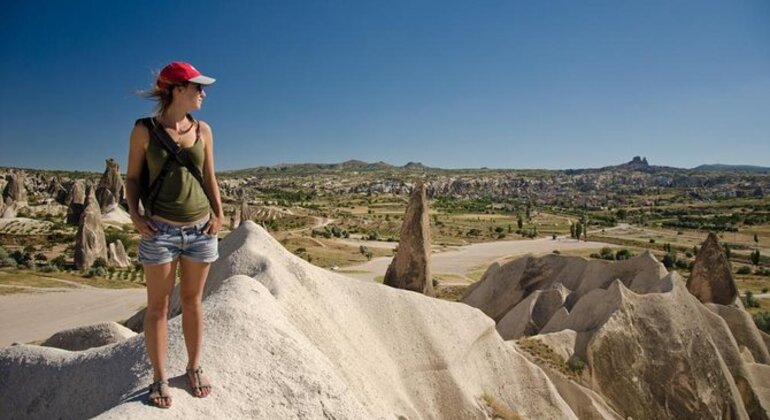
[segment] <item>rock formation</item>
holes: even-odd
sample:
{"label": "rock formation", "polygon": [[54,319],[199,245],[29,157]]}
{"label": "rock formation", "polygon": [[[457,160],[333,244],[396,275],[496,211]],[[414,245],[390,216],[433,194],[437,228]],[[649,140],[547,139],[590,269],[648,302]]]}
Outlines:
{"label": "rock formation", "polygon": [[236,208],[235,210],[234,208],[230,213],[230,221],[229,228],[232,232],[237,226],[238,217]]}
{"label": "rock formation", "polygon": [[[497,321],[497,329],[505,339],[529,336],[526,340],[540,341],[552,355],[545,357],[534,350],[527,355],[542,366],[565,400],[581,418],[680,418],[721,419],[770,418],[770,393],[766,386],[770,373],[768,349],[763,336],[741,308],[714,304],[704,305],[688,292],[683,279],[675,272],[669,273],[650,253],[625,261],[615,262],[551,255],[538,258],[524,257],[502,265],[493,264],[478,283],[468,290],[463,301],[479,308]],[[563,372],[570,372],[571,366],[577,366],[572,377]]]}
{"label": "rock formation", "polygon": [[98,203],[96,199],[93,186],[88,185],[86,194],[85,207],[81,215],[76,236],[75,257],[75,265],[80,270],[85,270],[91,267],[94,262],[98,257],[107,260],[107,246],[101,222],[101,214]]}
{"label": "rock formation", "polygon": [[733,278],[729,262],[722,247],[714,233],[710,233],[702,245],[696,257],[693,269],[687,283],[687,289],[703,303],[714,303],[722,305],[728,305],[734,303],[738,295],[738,291]]}
{"label": "rock formation", "polygon": [[651,253],[645,253],[633,259],[616,262],[550,255],[537,258],[528,256],[517,259],[502,265],[495,263],[490,266],[483,275],[480,281],[469,287],[462,301],[481,310],[496,321],[500,320],[526,297],[536,291],[545,291],[558,288],[560,296],[566,294],[563,307],[569,311],[581,297],[590,291],[599,288],[607,288],[616,279],[620,279],[626,287],[638,293],[658,292],[670,290],[671,284],[665,277],[668,272]]}
{"label": "rock formation", "polygon": [[[311,265],[287,251],[256,223],[247,221],[220,243],[220,259],[212,265],[204,293],[205,331],[202,362],[214,382],[214,396],[197,400],[184,388],[172,384],[173,409],[163,412],[146,404],[146,388],[153,378],[145,353],[142,333],[119,343],[76,353],[24,344],[0,350],[0,394],[8,417],[43,418],[142,418],[170,415],[180,418],[230,418],[443,419],[490,418],[484,407],[485,397],[527,419],[577,419],[544,372],[497,335],[492,321],[474,308],[343,276]],[[186,352],[181,331],[177,288],[174,293],[169,328],[168,372],[176,376],[185,369]]]}
{"label": "rock formation", "polygon": [[126,268],[130,266],[130,261],[121,240],[117,239],[116,242],[110,243],[108,248],[107,257],[107,261],[110,266],[121,268]]}
{"label": "rock formation", "polygon": [[108,212],[125,200],[125,187],[119,171],[119,163],[113,159],[106,159],[106,168],[100,180],[96,190],[96,194],[102,213]]}
{"label": "rock formation", "polygon": [[249,206],[246,200],[244,199],[241,203],[240,219],[239,226],[248,220],[251,220],[251,214]]}
{"label": "rock formation", "polygon": [[75,225],[79,223],[81,214],[84,208],[86,199],[85,188],[83,182],[79,180],[77,180],[72,183],[65,203],[68,207],[66,220],[66,224]]}
{"label": "rock formation", "polygon": [[13,201],[11,197],[7,197],[4,201],[4,203],[0,204],[0,218],[7,219],[11,219],[16,217],[17,213],[17,204]]}
{"label": "rock formation", "polygon": [[121,342],[136,335],[133,331],[115,322],[109,322],[88,326],[75,328],[59,332],[50,337],[41,344],[42,346],[53,347],[65,350],[75,351],[79,351]]}
{"label": "rock formation", "polygon": [[419,292],[429,296],[434,296],[431,273],[430,260],[431,247],[429,210],[423,182],[418,182],[413,189],[406,210],[400,233],[400,238],[397,252],[387,269],[384,279],[384,284],[394,287]]}
{"label": "rock formation", "polygon": [[9,198],[14,202],[20,204],[26,204],[27,200],[27,191],[25,184],[26,177],[23,171],[10,172],[6,177],[7,182],[2,194],[2,197],[5,202]]}
{"label": "rock formation", "polygon": [[66,202],[68,193],[61,183],[59,177],[51,177],[49,181],[48,185],[46,189],[46,193],[58,203],[61,204],[66,205]]}

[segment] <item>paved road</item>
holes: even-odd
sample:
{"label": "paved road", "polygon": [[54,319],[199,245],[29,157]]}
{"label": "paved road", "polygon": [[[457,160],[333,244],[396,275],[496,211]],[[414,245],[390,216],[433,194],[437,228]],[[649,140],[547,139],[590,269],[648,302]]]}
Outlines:
{"label": "paved road", "polygon": [[[498,259],[529,254],[541,255],[550,253],[556,249],[563,251],[569,250],[599,248],[606,246],[613,247],[618,246],[599,242],[579,242],[570,238],[560,237],[555,240],[548,238],[529,240],[499,241],[475,244],[464,246],[457,249],[432,255],[432,270],[434,274],[446,273],[466,276],[469,272],[482,266],[487,266]],[[380,257],[360,265],[344,267],[341,273],[355,278],[372,280],[378,276],[383,276],[393,257]],[[347,273],[344,271],[356,271]]]}
{"label": "paved road", "polygon": [[24,343],[44,339],[61,330],[109,321],[121,321],[127,319],[146,303],[146,289],[101,289],[89,287],[82,287],[74,289],[41,289],[35,293],[22,293],[0,296],[0,348],[16,342]]}

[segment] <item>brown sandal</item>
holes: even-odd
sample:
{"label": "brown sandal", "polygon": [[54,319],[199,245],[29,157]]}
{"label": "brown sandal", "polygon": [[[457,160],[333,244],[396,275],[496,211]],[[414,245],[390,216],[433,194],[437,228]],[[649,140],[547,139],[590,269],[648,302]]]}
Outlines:
{"label": "brown sandal", "polygon": [[[169,386],[167,380],[159,380],[149,385],[149,396],[148,396],[150,404],[156,407],[165,409],[170,408],[172,399],[171,399]],[[160,405],[160,400],[164,398],[168,400],[168,405]]]}
{"label": "brown sandal", "polygon": [[210,391],[212,387],[210,384],[204,384],[203,379],[203,370],[200,366],[197,368],[188,368],[186,371],[187,377],[191,387],[193,395],[199,398],[203,398],[207,395],[196,395],[196,391],[201,394],[202,394],[204,389],[208,389]]}

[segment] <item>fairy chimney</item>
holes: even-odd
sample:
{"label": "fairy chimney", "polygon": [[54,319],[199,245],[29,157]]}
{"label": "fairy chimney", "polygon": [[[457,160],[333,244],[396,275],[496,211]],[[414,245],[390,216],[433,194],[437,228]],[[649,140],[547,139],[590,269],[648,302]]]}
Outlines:
{"label": "fairy chimney", "polygon": [[86,193],[85,207],[80,217],[78,229],[76,236],[75,257],[75,265],[80,270],[85,270],[91,267],[97,258],[102,258],[107,260],[107,247],[104,232],[101,223],[101,212],[95,194],[93,186],[88,185]]}
{"label": "fairy chimney", "polygon": [[240,221],[238,225],[239,227],[244,221],[252,219],[251,218],[251,214],[248,203],[244,198],[241,203],[240,220]]}
{"label": "fairy chimney", "polygon": [[714,233],[710,233],[698,252],[691,274],[687,282],[687,289],[703,303],[715,303],[723,305],[733,304],[738,294],[737,288],[733,278],[731,269],[724,250]]}
{"label": "fairy chimney", "polygon": [[106,168],[100,180],[96,190],[96,194],[102,213],[106,213],[125,200],[125,189],[123,181],[120,175],[118,162],[113,159],[106,159]]}
{"label": "fairy chimney", "polygon": [[78,225],[79,223],[81,214],[85,205],[85,188],[83,182],[80,180],[75,180],[71,186],[66,201],[68,208],[66,220],[66,223],[72,225]]}
{"label": "fairy chimney", "polygon": [[108,249],[108,256],[107,261],[110,266],[121,268],[126,268],[130,266],[130,261],[121,240],[117,239],[116,242],[110,243]]}
{"label": "fairy chimney", "polygon": [[7,197],[3,203],[0,203],[0,219],[11,219],[16,217],[17,213],[17,207],[15,203],[11,198],[12,197]]}
{"label": "fairy chimney", "polygon": [[27,200],[27,191],[24,184],[26,177],[23,171],[9,173],[6,177],[6,184],[2,194],[3,201],[7,202],[9,198],[16,203],[25,203]]}
{"label": "fairy chimney", "polygon": [[415,291],[430,296],[434,295],[431,273],[430,260],[431,241],[430,236],[429,211],[426,195],[426,190],[423,182],[418,182],[413,189],[409,200],[401,229],[398,250],[386,272],[384,280],[385,284],[393,287]]}
{"label": "fairy chimney", "polygon": [[49,181],[46,189],[46,193],[58,203],[66,205],[66,200],[68,193],[61,183],[59,177],[51,177]]}

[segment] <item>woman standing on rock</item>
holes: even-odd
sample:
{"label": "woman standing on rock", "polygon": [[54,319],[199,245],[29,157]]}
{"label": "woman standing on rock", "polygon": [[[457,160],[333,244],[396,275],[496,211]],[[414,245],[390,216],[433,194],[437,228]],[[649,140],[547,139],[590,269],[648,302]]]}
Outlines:
{"label": "woman standing on rock", "polygon": [[[167,318],[178,265],[181,269],[180,292],[183,332],[188,356],[187,377],[195,397],[209,396],[211,386],[200,365],[203,328],[202,295],[210,264],[218,258],[217,233],[225,220],[214,170],[213,137],[209,125],[192,117],[191,112],[199,110],[206,95],[204,87],[213,83],[215,79],[204,76],[189,63],[171,62],[159,73],[154,87],[144,95],[156,101],[157,105],[154,117],[137,120],[131,135],[126,185],[126,192],[132,223],[142,236],[139,245],[139,261],[143,264],[148,298],[144,324],[146,348],[153,368],[154,380],[149,389],[150,403],[161,408],[170,408],[171,400],[166,373],[167,335]],[[141,198],[144,214],[138,207]]]}

